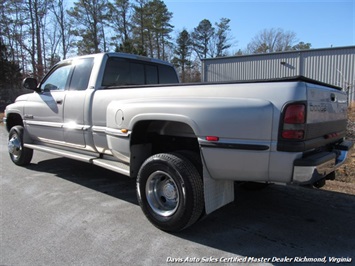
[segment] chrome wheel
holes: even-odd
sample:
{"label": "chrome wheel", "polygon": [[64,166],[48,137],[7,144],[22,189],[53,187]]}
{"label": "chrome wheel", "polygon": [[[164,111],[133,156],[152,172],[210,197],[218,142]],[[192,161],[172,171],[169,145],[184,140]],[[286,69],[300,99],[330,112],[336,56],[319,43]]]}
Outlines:
{"label": "chrome wheel", "polygon": [[157,214],[165,217],[170,216],[175,213],[179,205],[179,194],[177,186],[172,177],[168,173],[161,171],[156,171],[151,174],[148,178],[146,185],[146,195],[148,203],[154,212]]}
{"label": "chrome wheel", "polygon": [[23,140],[24,130],[22,126],[15,126],[10,129],[8,141],[8,150],[11,160],[17,165],[23,166],[29,164],[32,158],[33,154],[33,150],[25,147],[23,145]]}
{"label": "chrome wheel", "polygon": [[204,210],[203,182],[201,177],[192,163],[183,156],[177,153],[161,153],[153,155],[147,159],[140,168],[137,178],[137,198],[142,210],[148,219],[153,225],[162,230],[172,232],[177,232],[195,223],[201,216]]}
{"label": "chrome wheel", "polygon": [[14,133],[16,134],[11,135],[11,136],[8,142],[8,150],[11,156],[16,160],[21,156],[22,152],[22,144],[20,139],[18,135],[18,134]]}

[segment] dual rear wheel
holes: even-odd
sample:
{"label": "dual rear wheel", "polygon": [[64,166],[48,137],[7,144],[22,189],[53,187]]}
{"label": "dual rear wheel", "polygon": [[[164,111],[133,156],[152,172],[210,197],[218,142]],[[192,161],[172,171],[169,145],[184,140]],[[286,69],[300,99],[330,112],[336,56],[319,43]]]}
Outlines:
{"label": "dual rear wheel", "polygon": [[179,231],[195,223],[201,216],[204,210],[204,205],[203,184],[201,176],[196,168],[188,158],[178,153],[160,153],[152,156],[145,161],[138,174],[137,181],[137,195],[139,203],[144,213],[150,222],[158,228],[165,231]]}

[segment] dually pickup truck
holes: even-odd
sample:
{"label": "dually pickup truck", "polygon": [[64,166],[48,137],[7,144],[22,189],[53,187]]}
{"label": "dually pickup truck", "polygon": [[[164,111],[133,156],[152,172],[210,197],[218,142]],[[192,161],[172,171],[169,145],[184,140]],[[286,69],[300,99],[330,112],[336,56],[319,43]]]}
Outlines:
{"label": "dually pickup truck", "polygon": [[138,201],[144,213],[151,223],[164,231],[179,231],[193,224],[202,217],[234,200],[234,182],[276,183],[306,185],[320,185],[325,179],[333,178],[335,169],[345,161],[348,150],[354,145],[345,139],[347,120],[347,96],[341,89],[302,77],[269,81],[193,84],[180,84],[175,70],[171,65],[162,61],[133,55],[114,53],[103,53],[64,60],[55,65],[39,84],[32,78],[25,78],[24,87],[35,92],[18,97],[14,103],[7,106],[4,120],[9,133],[8,148],[11,160],[18,166],[30,164],[34,149],[90,163],[136,179]]}

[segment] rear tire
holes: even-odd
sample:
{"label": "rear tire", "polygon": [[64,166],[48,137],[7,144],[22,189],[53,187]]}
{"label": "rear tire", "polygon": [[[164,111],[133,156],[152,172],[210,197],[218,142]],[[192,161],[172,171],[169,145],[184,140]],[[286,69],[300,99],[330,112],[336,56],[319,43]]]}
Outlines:
{"label": "rear tire", "polygon": [[159,229],[172,232],[181,230],[195,223],[200,217],[204,209],[203,183],[200,175],[191,162],[183,156],[179,154],[162,153],[154,155],[147,159],[143,164],[138,174],[137,181],[137,197],[142,210],[150,222]]}
{"label": "rear tire", "polygon": [[8,149],[11,160],[17,165],[22,166],[28,165],[31,161],[33,156],[33,150],[24,147],[23,142],[24,128],[21,126],[16,126],[12,127],[9,133],[8,144]]}

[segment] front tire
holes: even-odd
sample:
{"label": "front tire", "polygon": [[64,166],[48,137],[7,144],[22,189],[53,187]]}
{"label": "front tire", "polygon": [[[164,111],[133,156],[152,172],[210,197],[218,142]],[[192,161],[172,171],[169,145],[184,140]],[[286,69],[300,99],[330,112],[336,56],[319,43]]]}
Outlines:
{"label": "front tire", "polygon": [[12,127],[9,133],[8,144],[8,149],[11,160],[17,165],[22,166],[28,165],[32,159],[33,154],[33,150],[24,147],[23,142],[24,128],[21,126],[16,126]]}
{"label": "front tire", "polygon": [[142,166],[138,174],[137,181],[137,195],[138,201],[144,213],[150,222],[159,229],[172,232],[181,230],[191,225],[197,221],[201,215],[204,209],[203,183],[200,175],[192,163],[180,154],[167,154],[163,153],[154,155],[147,159]]}

